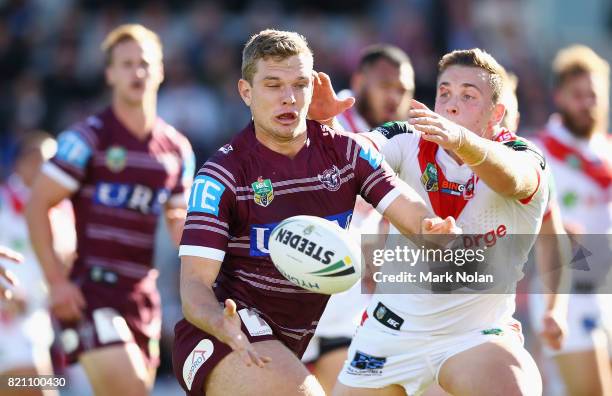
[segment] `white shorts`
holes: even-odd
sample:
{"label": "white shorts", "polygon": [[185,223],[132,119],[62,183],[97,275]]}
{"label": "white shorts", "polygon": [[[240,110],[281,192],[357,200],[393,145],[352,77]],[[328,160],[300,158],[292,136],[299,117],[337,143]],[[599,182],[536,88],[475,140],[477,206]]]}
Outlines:
{"label": "white shorts", "polygon": [[503,339],[509,342],[516,343],[517,347],[523,348],[523,338],[518,321],[502,326],[496,325],[489,328],[449,335],[427,335],[390,330],[380,326],[373,318],[368,318],[363,326],[359,327],[349,349],[348,357],[338,379],[342,384],[357,388],[381,388],[394,384],[401,385],[409,395],[420,395],[431,383],[436,382],[440,368],[447,359],[461,352],[486,342]]}
{"label": "white shorts", "polygon": [[53,340],[53,332],[51,322],[48,313],[42,310],[40,310],[28,315],[27,317],[14,320],[8,323],[0,321],[0,372],[3,372],[18,368],[31,367],[40,367],[44,365],[50,365],[49,349]]}
{"label": "white shorts", "polygon": [[[609,346],[612,339],[612,324],[608,315],[612,301],[612,295],[584,294],[570,294],[568,301],[567,323],[568,331],[561,349],[556,351],[544,346],[545,353],[550,356],[592,350],[598,339],[607,340]],[[540,333],[542,324],[541,320],[545,307],[545,295],[539,294],[530,294],[529,300],[530,308],[530,319],[536,335]]]}

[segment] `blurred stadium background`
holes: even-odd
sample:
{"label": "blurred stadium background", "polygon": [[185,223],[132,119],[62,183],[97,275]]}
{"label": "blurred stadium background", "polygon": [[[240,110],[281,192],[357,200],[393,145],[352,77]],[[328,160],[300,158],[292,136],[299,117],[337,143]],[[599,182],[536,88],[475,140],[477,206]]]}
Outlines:
{"label": "blurred stadium background", "polygon": [[[65,127],[104,106],[108,99],[103,76],[103,58],[99,46],[105,34],[120,23],[138,22],[158,32],[164,44],[166,76],[159,97],[159,114],[187,135],[193,145],[200,163],[246,123],[250,115],[237,93],[242,45],[251,34],[268,27],[297,31],[305,35],[314,51],[316,69],[330,74],[337,90],[346,88],[360,51],[366,45],[379,42],[393,43],[407,51],[414,65],[416,77],[416,99],[433,105],[437,59],[449,50],[476,47],[485,49],[520,78],[518,91],[521,120],[520,132],[529,136],[544,124],[552,109],[550,95],[550,61],[558,49],[572,43],[582,43],[590,46],[608,61],[612,61],[612,3],[608,0],[339,0],[249,1],[125,0],[0,0],[0,180],[8,174],[13,160],[15,142],[24,134],[43,129],[55,135]],[[162,273],[159,284],[164,300],[164,324],[163,359],[154,395],[182,395],[170,372],[169,353],[173,325],[181,313],[178,298],[178,259],[167,237],[160,233],[156,262]],[[531,337],[529,325],[523,329]]]}

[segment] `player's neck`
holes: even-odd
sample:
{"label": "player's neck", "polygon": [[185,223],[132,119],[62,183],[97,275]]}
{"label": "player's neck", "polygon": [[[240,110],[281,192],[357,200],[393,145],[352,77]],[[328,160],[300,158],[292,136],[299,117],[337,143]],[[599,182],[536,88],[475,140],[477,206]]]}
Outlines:
{"label": "player's neck", "polygon": [[143,103],[136,105],[132,105],[117,98],[113,98],[112,107],[114,114],[127,130],[139,139],[145,139],[151,132],[157,118],[156,107],[156,103],[153,99],[154,103],[143,101]]}
{"label": "player's neck", "polygon": [[256,139],[267,148],[275,152],[293,159],[305,144],[307,137],[307,132],[305,131],[299,134],[292,139],[284,141],[277,138],[268,132],[263,130],[255,125],[255,131]]}

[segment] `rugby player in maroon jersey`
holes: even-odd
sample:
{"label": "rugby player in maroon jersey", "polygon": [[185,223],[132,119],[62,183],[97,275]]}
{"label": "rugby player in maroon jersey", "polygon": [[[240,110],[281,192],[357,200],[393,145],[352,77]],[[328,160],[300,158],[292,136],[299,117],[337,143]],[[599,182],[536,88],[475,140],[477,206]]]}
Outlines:
{"label": "rugby player in maroon jersey", "polygon": [[238,84],[240,95],[251,111],[253,121],[201,167],[194,181],[189,200],[188,213],[180,248],[181,264],[181,297],[185,318],[176,325],[173,364],[177,380],[189,395],[323,395],[322,388],[299,360],[314,331],[329,296],[307,291],[287,281],[275,268],[268,255],[268,238],[275,225],[290,216],[307,214],[326,218],[344,227],[348,226],[358,193],[406,234],[460,232],[451,217],[443,220],[431,213],[410,187],[402,184],[389,169],[377,151],[354,135],[339,132],[307,119],[328,120],[352,104],[352,99],[345,101],[323,100],[310,107],[314,88],[330,83],[324,75],[313,73],[313,56],[304,38],[297,33],[265,30],[252,37],[243,50],[242,77]]}
{"label": "rugby player in maroon jersey", "polygon": [[[59,135],[57,155],[44,165],[34,185],[26,213],[32,242],[50,287],[52,311],[63,327],[60,338],[70,363],[79,362],[84,368],[97,395],[145,395],[152,386],[158,361],[158,343],[161,327],[160,301],[156,285],[157,272],[152,266],[154,235],[160,213],[164,212],[173,240],[179,241],[186,212],[186,194],[192,182],[194,166],[193,153],[187,139],[156,115],[157,90],[163,79],[162,48],[158,36],[141,25],[123,25],[109,33],[102,45],[106,58],[106,80],[112,91],[112,103],[106,110],[72,126]],[[54,251],[49,225],[48,210],[66,197],[71,198],[75,212],[78,256],[69,275],[64,272],[62,263]]]}

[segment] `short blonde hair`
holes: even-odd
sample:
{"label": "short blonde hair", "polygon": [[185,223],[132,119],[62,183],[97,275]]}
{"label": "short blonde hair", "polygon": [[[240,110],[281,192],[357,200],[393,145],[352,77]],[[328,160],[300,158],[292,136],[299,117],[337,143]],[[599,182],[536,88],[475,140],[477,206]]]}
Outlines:
{"label": "short blonde hair", "polygon": [[569,79],[578,75],[585,74],[594,74],[604,78],[608,83],[610,70],[609,63],[598,55],[590,48],[584,45],[580,45],[576,44],[562,49],[556,55],[552,63],[552,67],[555,81],[554,82],[556,88],[560,87]]}
{"label": "short blonde hair", "polygon": [[305,54],[313,56],[305,37],[295,32],[282,31],[271,29],[266,29],[252,36],[245,45],[242,55],[242,65],[241,70],[242,74],[242,78],[252,84],[253,77],[256,72],[256,64],[259,59],[267,59],[271,57],[280,60],[296,55]]}
{"label": "short blonde hair", "polygon": [[156,33],[140,24],[125,24],[119,26],[111,31],[104,40],[101,45],[101,49],[104,53],[106,66],[112,64],[112,50],[119,44],[128,41],[135,41],[139,43],[152,42],[159,50],[160,56],[160,60],[163,59],[163,51],[161,41],[159,37]]}
{"label": "short blonde hair", "polygon": [[493,92],[492,98],[494,103],[498,103],[503,93],[503,87],[506,80],[506,71],[489,53],[479,48],[475,48],[467,50],[456,50],[445,55],[441,59],[438,64],[439,76],[450,66],[463,66],[480,68],[486,71],[490,74],[489,84]]}

